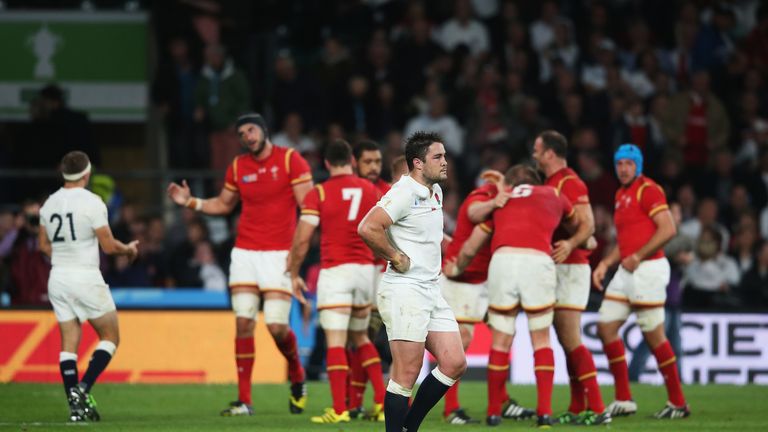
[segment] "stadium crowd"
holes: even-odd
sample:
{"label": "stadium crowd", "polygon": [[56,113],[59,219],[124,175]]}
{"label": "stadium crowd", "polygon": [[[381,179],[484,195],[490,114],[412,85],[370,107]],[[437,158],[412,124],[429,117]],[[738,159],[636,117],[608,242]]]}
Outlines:
{"label": "stadium crowd", "polygon": [[[321,157],[325,143],[342,136],[352,143],[368,137],[381,143],[387,180],[391,162],[402,153],[403,137],[418,129],[441,133],[449,156],[449,177],[444,186],[446,227],[451,232],[459,204],[486,168],[501,171],[529,157],[533,140],[542,130],[555,129],[570,139],[569,162],[589,187],[599,247],[591,256],[593,266],[614,243],[611,206],[617,185],[610,156],[620,143],[635,142],[645,153],[647,173],[662,185],[681,219],[672,259],[677,269],[673,281],[679,295],[668,297],[688,309],[768,309],[768,6],[757,1],[660,1],[626,2],[473,0],[439,1],[336,1],[326,2],[284,1],[258,10],[260,23],[271,23],[257,34],[272,34],[268,44],[243,44],[251,34],[231,24],[238,20],[214,2],[201,9],[182,2],[153,6],[160,55],[151,98],[167,127],[169,166],[223,170],[241,148],[232,120],[253,109],[266,113],[275,145],[294,148],[310,162],[316,182],[326,178]],[[194,287],[226,291],[226,272],[238,219],[204,219],[188,208],[168,217],[144,214],[141,208],[127,201],[110,215],[116,238],[125,241],[140,239],[139,259],[132,264],[123,256],[103,260],[104,277],[112,287]],[[45,305],[48,263],[36,247],[40,203],[31,200],[0,208],[0,290],[10,293],[13,305]],[[317,266],[319,259],[316,243],[305,267]],[[269,54],[255,55],[249,49],[266,46]]]}

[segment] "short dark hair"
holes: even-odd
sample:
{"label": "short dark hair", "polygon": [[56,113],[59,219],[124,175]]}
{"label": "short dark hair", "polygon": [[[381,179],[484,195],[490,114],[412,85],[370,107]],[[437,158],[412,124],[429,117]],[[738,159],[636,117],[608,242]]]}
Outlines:
{"label": "short dark hair", "polygon": [[508,185],[515,186],[522,184],[540,185],[542,182],[541,178],[537,170],[533,167],[527,164],[517,164],[508,169],[505,175],[505,181]]}
{"label": "short dark hair", "polygon": [[444,143],[441,137],[438,133],[430,132],[420,131],[414,133],[406,139],[405,152],[406,161],[409,171],[414,170],[414,164],[413,159],[417,158],[423,162],[426,162],[426,155],[430,146],[435,142]]}
{"label": "short dark hair", "polygon": [[352,152],[350,146],[345,140],[337,139],[328,144],[325,150],[324,158],[331,166],[338,167],[344,166],[350,164],[350,160]]}
{"label": "short dark hair", "polygon": [[567,139],[563,135],[556,131],[552,130],[547,130],[541,133],[537,136],[540,138],[545,149],[549,149],[553,151],[558,157],[563,158],[567,158]]}
{"label": "short dark hair", "polygon": [[61,172],[68,175],[80,173],[80,172],[84,171],[90,162],[88,155],[81,151],[71,151],[62,158],[61,165]]}
{"label": "short dark hair", "polygon": [[368,139],[364,139],[359,141],[353,150],[354,158],[357,160],[359,160],[363,152],[368,151],[381,151],[379,145],[375,141]]}

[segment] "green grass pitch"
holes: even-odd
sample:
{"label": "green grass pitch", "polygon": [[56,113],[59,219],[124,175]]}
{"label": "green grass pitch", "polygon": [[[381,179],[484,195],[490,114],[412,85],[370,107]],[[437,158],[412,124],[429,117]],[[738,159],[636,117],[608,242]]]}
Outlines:
{"label": "green grass pitch", "polygon": [[[68,412],[63,390],[60,385],[36,384],[0,384],[0,430],[31,431],[68,430],[115,431],[315,431],[384,431],[384,424],[359,421],[341,425],[312,425],[308,417],[321,413],[324,407],[331,406],[327,383],[312,383],[309,387],[309,407],[303,415],[288,414],[288,385],[254,385],[254,416],[246,418],[222,418],[217,414],[236,393],[235,385],[151,385],[99,384],[93,389],[103,419],[100,423],[82,424],[66,424]],[[663,421],[646,418],[661,407],[665,400],[664,387],[633,385],[633,394],[639,406],[639,413],[633,417],[616,419],[608,428],[618,431],[768,431],[768,387],[754,386],[741,387],[720,385],[686,386],[685,391],[693,412],[691,417],[683,420]],[[506,421],[497,428],[491,429],[484,425],[472,426],[451,426],[441,422],[442,401],[419,430],[428,431],[530,430],[535,423]],[[461,401],[470,414],[484,420],[486,392],[483,382],[465,382],[461,388]],[[529,407],[535,405],[535,386],[509,386],[510,394]],[[566,408],[568,399],[568,387],[557,386],[553,396],[555,414]],[[603,390],[607,403],[611,400],[612,388],[605,386]],[[575,428],[571,426],[556,426],[555,429],[566,430]],[[370,388],[365,395],[370,398]]]}

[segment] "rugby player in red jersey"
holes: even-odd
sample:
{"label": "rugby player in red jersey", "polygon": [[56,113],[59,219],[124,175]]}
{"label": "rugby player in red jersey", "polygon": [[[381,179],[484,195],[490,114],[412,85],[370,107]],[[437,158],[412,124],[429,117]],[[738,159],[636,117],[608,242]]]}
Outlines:
{"label": "rugby player in red jersey", "polygon": [[377,350],[368,338],[368,328],[376,272],[373,253],[357,234],[357,228],[364,215],[376,204],[382,194],[367,180],[355,176],[352,169],[352,152],[346,141],[338,140],[329,144],[325,152],[325,165],[331,175],[328,180],[317,186],[307,194],[302,205],[301,216],[287,264],[295,293],[301,293],[306,286],[298,273],[309,248],[313,233],[320,225],[321,269],[318,281],[318,305],[320,326],[325,330],[327,347],[326,362],[334,407],[326,409],[325,413],[311,418],[312,423],[341,423],[351,421],[347,406],[347,377],[349,369],[349,362],[345,348],[349,334],[358,356],[374,388],[374,417],[382,416],[385,390],[382,374],[381,363]]}
{"label": "rugby player in red jersey", "polygon": [[600,289],[609,268],[618,263],[619,267],[607,288],[599,313],[598,333],[601,339],[615,383],[615,401],[608,406],[608,410],[614,417],[635,414],[638,408],[631,395],[624,345],[619,335],[620,328],[632,312],[636,314],[638,326],[642,332],[644,339],[653,352],[666,385],[668,400],[664,408],[655,414],[656,418],[678,419],[688,417],[690,410],[682,391],[675,354],[664,332],[664,307],[670,275],[670,265],[665,257],[663,247],[676,233],[676,227],[667,203],[664,191],[657,183],[643,175],[643,158],[641,150],[633,144],[624,144],[618,148],[614,156],[615,168],[621,187],[616,191],[614,221],[617,232],[617,246],[598,264],[593,273],[593,281]]}
{"label": "rugby player in red jersey", "polygon": [[236,122],[236,128],[246,152],[235,158],[227,169],[224,186],[218,196],[207,199],[193,197],[185,180],[182,184],[170,183],[167,194],[175,203],[209,215],[225,215],[231,213],[239,200],[243,203],[235,245],[232,251],[229,278],[232,306],[236,316],[235,356],[238,376],[238,399],[220,413],[225,416],[252,415],[251,388],[251,375],[254,363],[254,330],[262,298],[265,323],[277,346],[287,360],[291,391],[289,399],[289,411],[295,414],[303,412],[306,402],[305,372],[298,355],[296,337],[288,324],[292,291],[291,284],[286,272],[286,260],[296,224],[297,207],[312,188],[312,179],[309,165],[297,151],[273,145],[269,139],[266,123],[259,114],[251,113],[239,117]]}

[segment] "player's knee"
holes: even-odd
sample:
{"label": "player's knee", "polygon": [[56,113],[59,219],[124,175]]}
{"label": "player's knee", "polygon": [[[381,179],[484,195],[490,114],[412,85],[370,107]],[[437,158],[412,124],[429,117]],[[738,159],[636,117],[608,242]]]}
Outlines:
{"label": "player's knee", "polygon": [[553,323],[554,312],[550,309],[548,311],[531,316],[529,314],[528,321],[528,327],[531,332],[535,331],[548,329]]}
{"label": "player's knee", "polygon": [[239,338],[252,336],[254,332],[256,322],[252,319],[243,318],[239,316],[236,320],[236,333]]}
{"label": "player's knee", "polygon": [[616,328],[614,324],[602,322],[598,322],[597,329],[598,335],[602,342],[606,344],[611,342],[618,338],[618,333]]}
{"label": "player's knee", "polygon": [[510,337],[514,337],[515,333],[515,323],[516,317],[511,315],[497,314],[498,313],[489,312],[488,317],[488,323],[491,327],[495,331],[503,333],[510,336]]}
{"label": "player's knee", "polygon": [[653,331],[662,325],[665,317],[663,308],[659,307],[640,309],[636,312],[637,320],[637,324],[643,333],[648,333]]}
{"label": "player's knee", "polygon": [[285,324],[274,323],[270,323],[266,325],[268,330],[271,335],[272,335],[273,339],[278,340],[278,341],[283,339],[287,336],[289,327]]}
{"label": "player's knee", "polygon": [[367,330],[363,331],[350,331],[350,339],[353,344],[357,347],[370,343],[370,340],[368,336]]}
{"label": "player's knee", "polygon": [[451,378],[456,379],[460,378],[467,370],[467,366],[466,357],[463,355],[450,362],[446,367],[446,375],[450,376]]}

